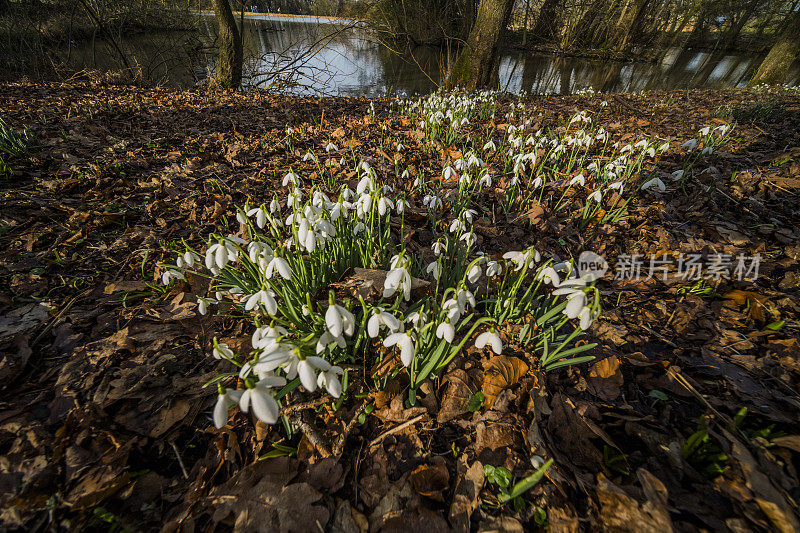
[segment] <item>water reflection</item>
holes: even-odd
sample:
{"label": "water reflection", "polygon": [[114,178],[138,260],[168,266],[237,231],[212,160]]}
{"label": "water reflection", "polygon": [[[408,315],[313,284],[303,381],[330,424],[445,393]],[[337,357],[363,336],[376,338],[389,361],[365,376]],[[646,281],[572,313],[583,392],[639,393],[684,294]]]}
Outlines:
{"label": "water reflection", "polygon": [[[408,94],[426,93],[436,88],[447,70],[448,60],[440,49],[422,47],[401,55],[393,52],[374,38],[365,27],[326,23],[264,20],[246,20],[244,27],[245,85],[301,94],[322,94],[356,96],[374,96],[398,92]],[[512,92],[526,91],[535,94],[568,94],[590,87],[601,92],[626,92],[650,89],[713,88],[738,87],[745,85],[753,75],[761,56],[673,49],[666,52],[655,62],[629,63],[513,52],[505,53],[501,59],[499,75],[502,89]],[[212,51],[216,33],[214,17],[202,16],[199,35],[179,35],[179,53],[167,59],[169,41],[159,35],[141,35],[124,41],[125,51],[141,65],[160,65],[152,71],[170,85],[189,86],[213,73],[215,57]],[[87,45],[72,56],[79,65],[118,69],[115,56],[102,47],[91,49]],[[793,85],[800,83],[800,65],[794,64],[788,82]],[[195,50],[193,63],[187,59],[189,49]]]}

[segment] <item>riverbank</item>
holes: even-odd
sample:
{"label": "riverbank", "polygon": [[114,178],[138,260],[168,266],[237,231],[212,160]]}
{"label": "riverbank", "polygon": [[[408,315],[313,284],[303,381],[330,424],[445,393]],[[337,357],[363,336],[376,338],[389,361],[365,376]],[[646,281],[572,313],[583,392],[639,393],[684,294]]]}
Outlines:
{"label": "riverbank", "polygon": [[[502,95],[445,138],[419,126],[421,118],[386,99],[277,97],[257,91],[242,93],[156,89],[89,83],[0,84],[2,117],[23,139],[14,155],[4,152],[0,188],[0,386],[4,387],[0,432],[3,449],[0,521],[5,529],[124,527],[129,530],[222,528],[300,530],[338,528],[343,531],[479,529],[573,531],[582,529],[665,530],[797,528],[797,420],[800,415],[800,293],[800,180],[800,108],[795,90],[774,89],[540,96],[522,100]],[[539,367],[541,352],[523,346],[519,330],[502,328],[503,360],[469,342],[439,377],[422,387],[416,407],[406,406],[408,379],[402,363],[376,342],[384,362],[348,360],[349,392],[337,403],[319,393],[286,396],[302,418],[288,436],[284,425],[267,426],[238,411],[220,431],[210,421],[217,393],[202,385],[228,367],[211,356],[213,336],[244,352],[251,341],[251,323],[235,313],[197,315],[198,280],[162,286],[163,263],[175,261],[176,242],[197,245],[207,234],[237,232],[236,206],[268,204],[274,193],[285,196],[284,177],[292,169],[305,187],[322,186],[333,199],[342,183],[356,189],[361,160],[409,203],[401,236],[399,217],[392,215],[392,231],[411,249],[433,261],[430,213],[412,176],[425,175],[427,192],[444,198],[437,228],[447,235],[460,182],[442,171],[474,149],[492,178],[473,198],[475,239],[494,258],[529,246],[560,262],[590,250],[607,258],[612,268],[598,283],[603,312],[586,334],[594,361],[547,373]],[[595,169],[561,165],[548,148],[527,147],[527,134],[574,140],[578,129],[610,137],[591,147]],[[702,281],[679,276],[677,258],[696,254],[706,274],[715,260],[759,257],[759,271],[740,278],[732,268]],[[500,503],[502,474],[485,475],[485,465],[506,468],[516,481],[532,474],[542,458],[555,463],[517,505]],[[541,185],[506,160],[516,131],[523,131],[519,148],[533,154]],[[630,168],[621,188],[607,190],[599,171],[611,162]],[[616,275],[638,253],[642,276]],[[642,155],[639,166],[616,159],[630,150]],[[650,276],[650,258],[671,257]],[[325,456],[345,434],[341,455]],[[605,216],[624,204],[621,218]]]}

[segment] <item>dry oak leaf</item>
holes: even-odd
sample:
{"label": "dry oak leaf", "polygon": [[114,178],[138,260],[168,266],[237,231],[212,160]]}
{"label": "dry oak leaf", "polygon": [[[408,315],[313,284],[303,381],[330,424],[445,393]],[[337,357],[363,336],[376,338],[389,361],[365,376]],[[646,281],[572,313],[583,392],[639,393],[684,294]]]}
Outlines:
{"label": "dry oak leaf", "polygon": [[212,520],[218,524],[222,522],[226,525],[225,529],[231,529],[235,532],[242,531],[254,532],[293,531],[320,531],[330,518],[330,511],[323,504],[317,504],[322,498],[322,494],[307,483],[289,483],[297,474],[296,462],[287,458],[276,458],[265,461],[260,461],[243,469],[228,481],[212,489],[204,504],[213,512]]}
{"label": "dry oak leaf", "polygon": [[[409,481],[414,490],[421,495],[426,496],[440,502],[444,502],[443,491],[449,490],[449,474],[445,461],[441,460],[430,465],[424,464],[419,466],[413,471],[409,477]],[[436,457],[436,459],[441,459],[441,457]]]}
{"label": "dry oak leaf", "polygon": [[620,394],[620,389],[624,383],[624,379],[619,367],[620,365],[618,358],[613,355],[593,364],[589,370],[589,377],[587,380],[590,392],[602,399],[608,401],[616,399]]}
{"label": "dry oak leaf", "polygon": [[749,305],[749,313],[752,318],[762,323],[766,321],[765,311],[774,316],[780,316],[774,304],[766,297],[760,294],[751,291],[733,290],[724,294],[722,298],[734,300],[740,306]]}
{"label": "dry oak leaf", "polygon": [[492,406],[495,400],[501,391],[516,384],[527,372],[529,368],[527,364],[519,358],[507,356],[495,356],[490,359],[485,369],[482,389],[485,396],[484,402],[484,406],[488,408]]}

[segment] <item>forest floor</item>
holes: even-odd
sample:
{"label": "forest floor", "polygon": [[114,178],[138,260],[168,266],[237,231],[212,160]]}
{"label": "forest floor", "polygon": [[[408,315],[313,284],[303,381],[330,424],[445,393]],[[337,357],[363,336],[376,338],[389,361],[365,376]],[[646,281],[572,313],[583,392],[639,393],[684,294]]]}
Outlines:
{"label": "forest floor", "polygon": [[[416,121],[389,112],[389,100],[278,97],[256,92],[181,91],[77,82],[0,85],[1,118],[16,129],[28,128],[34,140],[26,153],[4,159],[11,172],[0,184],[0,519],[2,530],[210,530],[353,531],[406,530],[555,531],[798,530],[800,443],[800,104],[797,94],[778,89],[533,97],[523,100],[537,128],[558,128],[583,109],[622,144],[645,136],[670,141],[671,147],[650,172],[666,182],[666,191],[636,191],[621,222],[576,227],[576,213],[531,204],[507,215],[498,210],[507,183],[498,177],[482,199],[478,235],[495,252],[533,244],[544,256],[568,259],[587,249],[604,255],[611,263],[622,254],[761,256],[758,279],[689,281],[675,274],[617,280],[613,267],[599,282],[604,312],[589,330],[595,361],[547,373],[537,367],[536,354],[516,352],[528,369],[509,382],[489,408],[469,401],[485,380],[487,357],[476,349],[464,350],[441,377],[423,388],[422,407],[404,408],[401,380],[365,397],[347,396],[337,410],[330,402],[315,402],[304,418],[311,430],[287,439],[283,427],[255,423],[249,415],[237,414],[219,431],[209,418],[217,394],[201,386],[218,372],[222,362],[210,357],[212,337],[249,338],[245,323],[230,317],[196,315],[191,285],[161,286],[159,262],[175,260],[168,246],[183,239],[195,244],[233,218],[236,205],[268,201],[290,167],[311,185],[316,167],[302,158],[308,149],[321,153],[329,140],[367,162],[419,207],[411,182],[396,181],[393,149],[381,144],[384,137],[407,146],[399,162],[437,177],[455,148],[421,140]],[[681,165],[682,143],[703,127],[737,122],[729,141],[677,185],[667,177]],[[518,480],[531,473],[533,456],[555,460],[542,481],[514,505],[498,502],[500,478],[485,479],[485,466],[504,467]],[[517,97],[499,97],[492,127],[504,131],[503,118]],[[344,431],[347,437],[341,455],[320,453]],[[427,248],[429,235],[412,231],[406,237]],[[466,125],[477,137],[489,120]],[[287,125],[298,131],[291,147],[285,142]],[[355,187],[355,173],[342,172],[340,180]],[[368,392],[364,376],[350,388]]]}

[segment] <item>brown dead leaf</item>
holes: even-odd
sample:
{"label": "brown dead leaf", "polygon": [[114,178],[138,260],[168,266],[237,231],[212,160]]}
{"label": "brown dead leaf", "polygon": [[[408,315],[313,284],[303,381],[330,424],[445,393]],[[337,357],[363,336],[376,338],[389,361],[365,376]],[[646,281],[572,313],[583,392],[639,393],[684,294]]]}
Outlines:
{"label": "brown dead leaf", "polygon": [[484,404],[485,407],[491,407],[498,395],[501,391],[516,384],[527,372],[529,367],[525,362],[518,358],[507,356],[496,356],[491,358],[485,369],[482,389],[485,395]]}
{"label": "brown dead leaf", "polygon": [[766,321],[765,311],[770,315],[776,317],[780,315],[775,306],[767,297],[752,291],[732,290],[723,295],[723,298],[733,300],[740,306],[749,306],[749,313],[752,318],[762,323]]}
{"label": "brown dead leaf", "polygon": [[616,399],[620,394],[620,389],[624,381],[618,358],[613,355],[595,363],[590,367],[589,374],[587,381],[590,392],[604,400],[610,401]]}
{"label": "brown dead leaf", "polygon": [[472,376],[460,369],[456,369],[446,374],[443,380],[447,382],[447,388],[445,391],[437,417],[437,421],[441,424],[451,420],[469,412],[468,404],[470,399],[478,390],[476,376]]}
{"label": "brown dead leaf", "polygon": [[440,502],[445,501],[442,492],[449,489],[449,474],[444,459],[440,456],[436,456],[433,464],[429,465],[424,464],[419,466],[410,474],[409,481],[416,492]]}

